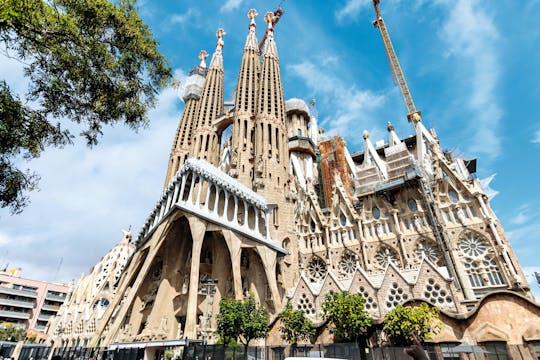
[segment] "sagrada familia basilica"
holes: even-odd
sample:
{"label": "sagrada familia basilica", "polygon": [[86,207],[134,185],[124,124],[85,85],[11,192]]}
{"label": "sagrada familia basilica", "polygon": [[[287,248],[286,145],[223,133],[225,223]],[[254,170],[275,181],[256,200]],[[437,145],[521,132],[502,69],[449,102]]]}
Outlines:
{"label": "sagrada familia basilica", "polygon": [[[477,161],[456,157],[442,150],[436,132],[423,126],[420,112],[409,112],[409,125],[415,135],[399,139],[393,125],[389,123],[387,141],[373,143],[367,130],[356,135],[363,137],[364,149],[352,153],[340,136],[327,137],[319,127],[313,106],[300,99],[285,99],[274,27],[282,12],[265,14],[266,30],[261,47],[256,35],[256,11],[251,9],[233,104],[224,101],[223,30],[217,30],[217,45],[208,66],[204,50],[199,57],[201,63],[192,70],[184,86],[184,108],[172,145],[163,192],[134,241],[129,232],[81,281],[47,331],[54,346],[102,346],[205,338],[211,343],[218,339],[215,331],[220,299],[230,297],[241,299],[251,292],[267,311],[272,328],[267,344],[281,343],[276,318],[287,302],[304,311],[316,326],[325,328],[320,309],[327,292],[346,291],[363,295],[367,311],[377,323],[396,305],[421,300],[440,308],[443,328],[433,341],[503,341],[511,343],[540,340],[540,309],[534,302],[527,281],[503,229],[475,175]],[[322,330],[319,341],[328,341],[332,335]]]}

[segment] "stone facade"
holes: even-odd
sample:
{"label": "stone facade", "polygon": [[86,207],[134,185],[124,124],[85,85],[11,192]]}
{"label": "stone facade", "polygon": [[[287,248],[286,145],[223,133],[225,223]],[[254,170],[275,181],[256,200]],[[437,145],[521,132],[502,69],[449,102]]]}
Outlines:
{"label": "stone facade", "polygon": [[76,287],[71,293],[56,315],[50,320],[47,332],[49,339],[54,347],[86,347],[91,338],[95,335],[96,329],[111,301],[117,294],[116,290],[117,284],[124,269],[134,252],[135,248],[131,241],[131,232],[123,230],[122,240],[105,255],[99,261],[89,272],[86,276],[82,275]]}
{"label": "stone facade", "polygon": [[[480,316],[490,316],[491,332],[510,339],[510,331],[498,321],[506,321],[504,313],[495,316],[492,307],[503,307],[502,311],[529,312],[532,321],[523,336],[537,339],[538,308],[534,304],[523,273],[504,231],[474,173],[473,162],[454,157],[440,148],[436,132],[426,129],[420,120],[411,122],[416,135],[403,139],[398,138],[392,124],[388,125],[388,140],[373,145],[368,132],[363,133],[364,149],[351,154],[340,136],[329,138],[319,129],[313,105],[298,99],[284,100],[279,61],[273,26],[280,13],[266,13],[265,46],[260,53],[255,31],[255,10],[248,13],[250,23],[239,72],[234,106],[225,106],[223,92],[223,30],[217,30],[218,43],[207,71],[204,52],[200,54],[201,64],[190,73],[184,96],[185,106],[171,152],[164,190],[135,242],[136,251],[123,272],[115,291],[87,343],[92,346],[122,343],[206,338],[210,342],[215,341],[216,316],[219,310],[219,299],[226,297],[242,298],[250,292],[266,308],[272,322],[288,301],[305,312],[319,326],[325,326],[321,316],[321,305],[328,291],[346,291],[363,294],[369,314],[378,322],[396,305],[416,301],[424,301],[442,309],[447,327],[440,339],[464,340],[466,334],[483,334],[478,325]],[[217,279],[213,301],[209,301],[204,282]],[[270,336],[269,343],[281,342],[278,336]],[[231,126],[230,139],[221,136]]]}

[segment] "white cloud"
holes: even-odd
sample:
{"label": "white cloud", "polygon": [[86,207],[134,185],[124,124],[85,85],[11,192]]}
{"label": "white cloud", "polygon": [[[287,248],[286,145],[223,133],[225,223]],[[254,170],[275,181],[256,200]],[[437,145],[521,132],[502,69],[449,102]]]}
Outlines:
{"label": "white cloud", "polygon": [[193,8],[189,8],[185,13],[179,14],[175,14],[171,15],[170,20],[169,18],[170,23],[179,25],[183,25],[188,21],[199,15],[199,11]]}
{"label": "white cloud", "polygon": [[[105,134],[100,144],[91,150],[81,144],[63,149],[49,149],[39,158],[26,165],[41,175],[40,187],[43,191],[30,193],[31,203],[21,215],[11,216],[4,209],[0,211],[0,244],[6,241],[18,244],[10,247],[7,255],[0,253],[0,258],[5,257],[12,267],[22,267],[22,276],[43,280],[67,281],[88,269],[121,239],[120,229],[133,225],[134,238],[160,195],[168,161],[164,156],[169,153],[177,127],[180,101],[175,89],[164,89],[159,96],[159,105],[148,114],[151,121],[149,128],[134,133],[119,125],[105,130]],[[182,77],[183,71],[176,71],[177,76]],[[62,265],[56,276],[60,261]]]}
{"label": "white cloud", "polygon": [[335,11],[335,16],[338,21],[342,21],[347,18],[353,18],[357,16],[361,10],[368,7],[372,4],[372,0],[348,0],[343,7]]}
{"label": "white cloud", "polygon": [[524,204],[517,209],[518,213],[510,219],[510,223],[514,225],[522,225],[526,223],[536,216],[538,214],[536,214],[531,210],[529,205],[528,204]]}
{"label": "white cloud", "polygon": [[480,1],[462,0],[442,0],[438,2],[448,7],[449,15],[440,33],[447,46],[449,56],[454,57],[459,61],[462,72],[456,85],[457,89],[466,88],[464,100],[471,115],[466,115],[475,121],[470,121],[466,133],[474,134],[471,138],[471,142],[467,150],[481,155],[492,160],[500,154],[502,149],[499,131],[502,111],[497,101],[497,89],[500,72],[500,68],[497,49],[499,36],[498,32],[493,23],[493,19],[481,5]]}
{"label": "white cloud", "polygon": [[540,130],[538,130],[534,132],[533,139],[530,141],[533,143],[540,144]]}
{"label": "white cloud", "polygon": [[[298,64],[287,66],[291,73],[303,80],[308,88],[312,91],[316,98],[319,96],[323,99],[330,99],[332,103],[328,105],[333,108],[331,119],[319,119],[321,126],[325,128],[327,135],[334,135],[339,134],[343,136],[350,133],[351,128],[357,128],[359,123],[365,129],[372,131],[377,135],[377,130],[373,130],[379,127],[373,120],[374,118],[373,114],[375,109],[380,108],[386,98],[382,95],[375,94],[371,91],[358,89],[356,85],[350,85],[350,80],[341,79],[325,69],[321,64],[316,64],[310,61],[305,61]],[[360,138],[352,138],[359,142]],[[326,58],[332,58],[331,55]]]}
{"label": "white cloud", "polygon": [[227,0],[225,4],[224,3],[220,9],[221,12],[228,12],[236,9],[240,7],[240,6],[243,2],[243,0]]}

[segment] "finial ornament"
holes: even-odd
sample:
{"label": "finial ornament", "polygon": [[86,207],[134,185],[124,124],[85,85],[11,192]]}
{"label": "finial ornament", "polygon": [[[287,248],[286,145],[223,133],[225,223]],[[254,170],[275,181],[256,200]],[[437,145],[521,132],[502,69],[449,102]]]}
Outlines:
{"label": "finial ornament", "polygon": [[390,122],[388,122],[387,125],[387,129],[389,132],[394,130],[394,125]]}
{"label": "finial ornament", "polygon": [[274,15],[272,12],[267,12],[264,17],[265,23],[266,21],[268,25],[268,29],[271,30],[273,29],[273,25]]}
{"label": "finial ornament", "polygon": [[258,14],[256,10],[254,9],[250,9],[247,15],[250,20],[250,21],[249,27],[251,28],[252,26],[256,27],[255,18]]}
{"label": "finial ornament", "polygon": [[363,133],[363,137],[364,139],[368,139],[370,136],[369,132],[366,130],[364,130]]}
{"label": "finial ornament", "polygon": [[205,61],[208,56],[208,54],[205,50],[201,50],[198,56],[198,57],[200,61],[199,67],[204,68],[206,68],[206,63]]}
{"label": "finial ornament", "polygon": [[216,32],[216,36],[218,39],[216,46],[216,52],[217,52],[221,53],[221,49],[222,49],[224,45],[223,36],[227,34],[226,33],[222,28],[219,28]]}

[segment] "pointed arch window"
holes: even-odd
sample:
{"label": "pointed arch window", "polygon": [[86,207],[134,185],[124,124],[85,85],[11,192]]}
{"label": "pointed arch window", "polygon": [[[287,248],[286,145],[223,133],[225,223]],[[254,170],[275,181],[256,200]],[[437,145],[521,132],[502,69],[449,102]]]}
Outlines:
{"label": "pointed arch window", "polygon": [[493,251],[486,240],[481,238],[475,234],[469,233],[460,240],[459,247],[462,256],[462,261],[472,287],[477,288],[492,286],[499,286],[505,284],[498,262]]}
{"label": "pointed arch window", "polygon": [[346,218],[345,214],[341,213],[340,218],[340,222],[342,226],[346,226],[347,222],[347,216]]}

